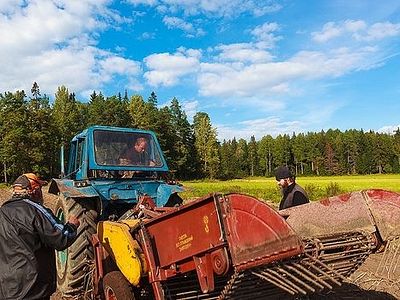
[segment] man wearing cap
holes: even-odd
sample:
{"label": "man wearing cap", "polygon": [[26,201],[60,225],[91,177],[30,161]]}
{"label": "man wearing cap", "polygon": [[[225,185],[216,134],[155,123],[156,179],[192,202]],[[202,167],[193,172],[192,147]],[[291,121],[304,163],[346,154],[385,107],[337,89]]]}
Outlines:
{"label": "man wearing cap", "polygon": [[49,299],[56,289],[55,250],[64,250],[75,241],[79,224],[79,220],[75,217],[71,217],[66,224],[61,224],[51,211],[43,206],[43,198],[41,188],[46,182],[42,181],[33,173],[27,173],[18,177],[14,182],[12,198],[4,203],[0,208],[0,299],[9,300],[25,299],[34,300],[42,300]]}
{"label": "man wearing cap", "polygon": [[295,178],[292,174],[287,166],[281,166],[276,169],[275,174],[276,180],[281,189],[283,196],[279,206],[279,210],[285,209],[290,207],[299,205],[309,203],[309,200],[307,194],[303,188],[295,182]]}

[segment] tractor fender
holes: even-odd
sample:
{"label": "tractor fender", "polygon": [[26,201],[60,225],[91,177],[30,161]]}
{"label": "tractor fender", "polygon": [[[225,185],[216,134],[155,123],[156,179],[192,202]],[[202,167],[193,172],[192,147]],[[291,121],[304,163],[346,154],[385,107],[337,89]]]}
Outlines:
{"label": "tractor fender", "polygon": [[180,185],[173,184],[161,183],[157,189],[157,201],[156,205],[160,207],[165,205],[172,194],[177,193],[184,191],[184,187]]}
{"label": "tractor fender", "polygon": [[132,237],[130,230],[140,225],[140,220],[126,220],[123,222],[103,221],[98,223],[97,228],[97,232],[99,240],[107,253],[112,257],[118,268],[125,277],[132,285],[137,286],[139,283],[141,277],[147,270],[146,260],[138,242]]}
{"label": "tractor fender", "polygon": [[79,187],[74,187],[74,180],[62,179],[52,179],[49,186],[48,192],[52,194],[58,195],[60,193],[66,198],[91,198],[98,197],[99,195],[95,188],[91,185]]}

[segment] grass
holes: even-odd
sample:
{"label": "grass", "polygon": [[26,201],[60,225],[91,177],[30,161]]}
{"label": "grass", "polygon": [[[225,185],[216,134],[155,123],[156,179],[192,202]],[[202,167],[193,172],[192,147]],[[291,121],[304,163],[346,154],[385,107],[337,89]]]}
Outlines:
{"label": "grass", "polygon": [[[340,176],[326,176],[298,177],[296,181],[307,191],[311,200],[315,200],[330,196],[348,192],[366,189],[383,189],[400,192],[400,174],[378,175],[362,175]],[[267,178],[257,177],[255,178],[240,179],[225,181],[208,180],[194,181],[186,181],[180,182],[188,189],[181,196],[185,199],[189,199],[203,196],[210,193],[215,192],[227,193],[234,192],[249,194],[261,199],[268,200],[274,202],[279,202],[281,197],[279,189],[274,178]]]}

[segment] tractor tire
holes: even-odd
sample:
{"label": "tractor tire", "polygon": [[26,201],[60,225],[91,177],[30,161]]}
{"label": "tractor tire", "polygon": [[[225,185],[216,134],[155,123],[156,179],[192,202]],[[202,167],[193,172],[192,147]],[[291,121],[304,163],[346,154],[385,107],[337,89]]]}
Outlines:
{"label": "tractor tire", "polygon": [[103,279],[103,283],[104,299],[107,300],[136,300],[131,286],[124,276],[120,271],[111,271],[105,275]]}
{"label": "tractor tire", "polygon": [[61,222],[66,223],[71,215],[75,216],[79,219],[80,223],[77,233],[77,239],[70,247],[62,251],[57,251],[56,256],[57,278],[57,283],[58,289],[64,297],[80,297],[83,293],[85,289],[85,285],[91,278],[90,272],[94,257],[93,248],[91,242],[92,234],[96,233],[96,223],[98,214],[96,210],[96,201],[93,199],[86,199],[66,198],[60,195],[55,210],[55,214]]}

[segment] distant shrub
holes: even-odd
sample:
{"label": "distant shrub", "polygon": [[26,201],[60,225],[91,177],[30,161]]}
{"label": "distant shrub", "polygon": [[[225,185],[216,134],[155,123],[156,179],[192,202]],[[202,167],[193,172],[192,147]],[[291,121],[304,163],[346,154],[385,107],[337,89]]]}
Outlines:
{"label": "distant shrub", "polygon": [[344,191],[337,182],[330,182],[326,188],[325,189],[325,195],[326,197],[330,197],[342,194]]}
{"label": "distant shrub", "polygon": [[317,200],[321,198],[323,198],[323,193],[322,189],[318,186],[312,183],[311,183],[304,185],[304,188],[311,202],[312,201]]}

